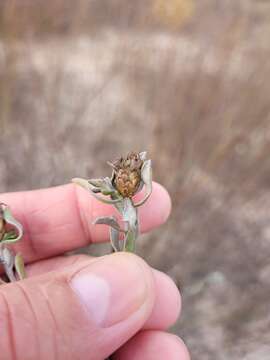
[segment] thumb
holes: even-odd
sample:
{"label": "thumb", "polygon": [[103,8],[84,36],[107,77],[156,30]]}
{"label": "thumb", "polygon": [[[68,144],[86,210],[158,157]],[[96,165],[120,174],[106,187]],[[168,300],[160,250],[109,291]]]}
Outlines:
{"label": "thumb", "polygon": [[82,264],[78,264],[65,268],[60,272],[52,272],[0,287],[0,320],[1,326],[0,347],[2,360],[21,359],[61,359],[100,360],[105,358],[115,351],[138,331],[150,315],[154,301],[154,284],[151,270],[144,261],[132,254],[118,253],[106,256]]}

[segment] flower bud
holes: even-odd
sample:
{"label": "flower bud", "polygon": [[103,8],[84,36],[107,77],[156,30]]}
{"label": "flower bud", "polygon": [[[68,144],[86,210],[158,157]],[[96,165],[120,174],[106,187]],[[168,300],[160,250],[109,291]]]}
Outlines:
{"label": "flower bud", "polygon": [[141,159],[139,154],[132,152],[125,158],[121,158],[112,164],[114,170],[113,179],[113,183],[118,192],[124,197],[130,198],[136,193],[139,188],[141,181],[141,170],[143,163],[142,159]]}

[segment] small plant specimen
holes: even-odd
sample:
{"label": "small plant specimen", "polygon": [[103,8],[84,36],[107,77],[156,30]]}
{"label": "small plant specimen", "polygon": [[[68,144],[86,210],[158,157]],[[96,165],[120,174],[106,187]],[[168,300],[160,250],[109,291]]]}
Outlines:
{"label": "small plant specimen", "polygon": [[[107,224],[110,228],[110,240],[114,251],[123,251],[134,252],[136,240],[139,235],[138,207],[144,204],[152,193],[152,175],[151,160],[146,160],[146,152],[136,153],[131,151],[126,158],[122,157],[114,162],[107,162],[112,168],[112,174],[111,178],[107,177],[98,179],[93,179],[87,180],[79,178],[73,179],[73,182],[90,191],[95,198],[106,204],[113,204],[122,216],[122,224],[120,224],[114,216],[106,217],[100,217],[95,220],[93,224]],[[145,186],[145,193],[143,198],[136,203],[133,199],[134,195],[140,191]],[[122,233],[123,241],[119,241]]]}
{"label": "small plant specimen", "polygon": [[16,254],[11,250],[9,246],[17,242],[22,238],[23,234],[23,228],[21,224],[13,217],[11,212],[8,206],[4,203],[0,203],[0,263],[3,266],[6,278],[5,280],[0,277],[0,283],[3,284],[8,280],[8,282],[13,282],[25,278],[25,272],[23,259],[20,254]]}

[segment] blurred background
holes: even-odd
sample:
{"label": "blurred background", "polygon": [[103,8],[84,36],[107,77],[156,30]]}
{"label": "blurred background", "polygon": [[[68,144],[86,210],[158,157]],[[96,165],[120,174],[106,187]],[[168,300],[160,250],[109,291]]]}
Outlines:
{"label": "blurred background", "polygon": [[[1,134],[0,179],[1,191],[33,189],[67,183],[73,176],[96,177],[111,174],[106,162],[130,151],[147,150],[153,161],[154,179],[167,187],[173,199],[173,211],[167,225],[140,239],[137,252],[152,265],[173,277],[182,292],[184,310],[181,318],[172,330],[183,338],[190,350],[193,360],[265,360],[270,358],[270,191],[270,61],[270,2],[266,0],[155,0],[144,1],[108,0],[50,0],[2,0],[0,4],[0,122]],[[108,250],[104,245],[89,248],[91,253],[100,254]]]}

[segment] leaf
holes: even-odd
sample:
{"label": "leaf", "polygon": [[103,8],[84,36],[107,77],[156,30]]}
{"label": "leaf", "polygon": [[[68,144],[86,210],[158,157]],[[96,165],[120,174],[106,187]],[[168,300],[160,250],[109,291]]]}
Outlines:
{"label": "leaf", "polygon": [[107,225],[113,228],[119,232],[125,232],[125,230],[121,229],[121,228],[116,219],[112,216],[110,217],[97,217],[99,218],[95,219],[94,224],[102,224]]}
{"label": "leaf", "polygon": [[99,188],[102,186],[104,179],[89,179],[88,182],[93,186]]}
{"label": "leaf", "polygon": [[150,159],[145,161],[142,167],[141,174],[142,179],[146,186],[152,184],[152,166],[151,161]]}
{"label": "leaf", "polygon": [[26,278],[26,273],[25,269],[24,262],[22,255],[18,253],[15,257],[15,263],[14,263],[16,271],[20,280]]}
{"label": "leaf", "polygon": [[15,257],[12,251],[9,249],[5,247],[2,247],[1,250],[1,255],[0,253],[1,261],[2,263],[6,274],[10,282],[16,281],[17,280],[14,274],[13,268],[14,266]]}
{"label": "leaf", "polygon": [[121,251],[119,237],[119,231],[112,227],[110,229],[110,241],[114,251],[116,252]]}
{"label": "leaf", "polygon": [[12,251],[8,248],[6,247],[2,247],[1,250],[1,259],[4,265],[8,266],[7,267],[12,269],[14,265],[14,255]]}
{"label": "leaf", "polygon": [[17,221],[13,216],[8,206],[5,206],[3,209],[3,217],[6,223],[13,226],[16,229],[17,233],[14,238],[13,233],[15,232],[8,232],[5,240],[5,236],[1,242],[2,243],[14,243],[18,241],[22,238],[23,234],[23,228],[22,224]]}
{"label": "leaf", "polygon": [[106,204],[114,204],[118,203],[122,201],[122,198],[114,199],[116,200],[108,199],[107,199],[98,195],[94,192],[95,187],[88,182],[90,181],[80,178],[76,178],[72,179],[72,182],[78,185],[91,192],[92,195],[98,200]]}
{"label": "leaf", "polygon": [[133,203],[131,199],[125,197],[124,201],[124,205],[122,213],[123,219],[123,220],[127,226],[127,230],[125,234],[124,245],[123,250],[125,251],[134,252],[135,248],[135,243],[137,238],[139,234],[138,221],[138,212]]}
{"label": "leaf", "polygon": [[140,152],[139,154],[140,158],[142,161],[146,161],[147,153],[145,150],[144,152]]}
{"label": "leaf", "polygon": [[107,178],[96,179],[92,179],[88,180],[89,183],[97,189],[104,195],[111,195],[115,193],[116,191],[111,182],[110,178],[106,177]]}
{"label": "leaf", "polygon": [[1,241],[2,242],[6,242],[6,243],[17,238],[17,235],[15,231],[11,230],[11,231],[4,233],[3,237]]}
{"label": "leaf", "polygon": [[125,239],[124,240],[124,251],[134,253],[135,251],[136,234],[132,231],[129,231],[126,235]]}
{"label": "leaf", "polygon": [[121,232],[125,232],[125,230],[122,230],[116,219],[112,216],[110,217],[101,217],[97,218],[94,222],[94,224],[104,224],[110,226],[110,241],[114,251],[116,252],[121,251],[120,243],[119,238],[119,233]]}
{"label": "leaf", "polygon": [[134,207],[133,203],[129,198],[125,198],[124,201],[124,206],[122,214],[123,216],[123,221],[127,223],[128,223],[128,231],[130,228],[134,229],[137,227],[138,223],[137,209]]}
{"label": "leaf", "polygon": [[142,166],[141,175],[142,180],[145,185],[145,189],[146,189],[145,195],[143,199],[134,205],[136,207],[143,205],[147,200],[151,194],[152,192],[152,171],[151,160],[146,160]]}

